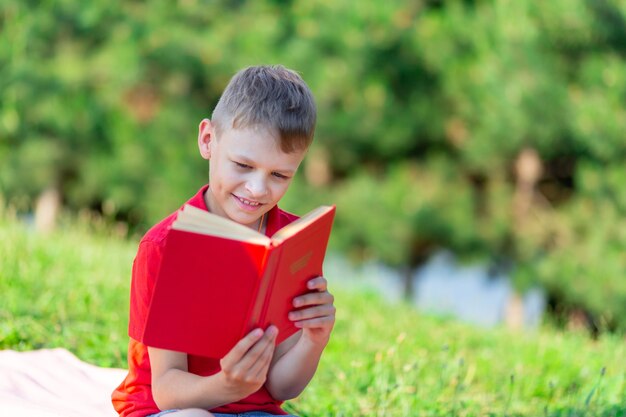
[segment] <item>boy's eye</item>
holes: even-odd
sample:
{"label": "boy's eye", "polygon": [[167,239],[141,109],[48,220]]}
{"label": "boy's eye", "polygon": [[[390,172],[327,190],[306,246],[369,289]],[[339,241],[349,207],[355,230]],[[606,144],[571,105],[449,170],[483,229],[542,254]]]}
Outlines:
{"label": "boy's eye", "polygon": [[274,175],[274,176],[280,179],[288,179],[289,177],[283,174],[276,172],[272,174]]}
{"label": "boy's eye", "polygon": [[249,165],[235,161],[233,161],[239,168],[245,169],[252,168]]}

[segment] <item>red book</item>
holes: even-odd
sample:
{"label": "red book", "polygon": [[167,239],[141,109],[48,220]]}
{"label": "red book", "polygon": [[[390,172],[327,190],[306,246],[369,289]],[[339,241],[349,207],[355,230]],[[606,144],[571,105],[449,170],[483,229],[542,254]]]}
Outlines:
{"label": "red book", "polygon": [[[267,328],[271,323],[279,328],[277,344],[299,331],[288,318],[288,312],[293,311],[292,298],[307,292],[306,282],[313,277],[322,275],[322,266],[335,212],[335,206],[322,206],[279,230],[271,238],[240,224],[191,206],[186,205],[179,213],[168,235],[148,314],[142,341],[149,346],[215,358],[223,358],[242,337],[255,328]],[[207,254],[211,254],[209,262]]]}

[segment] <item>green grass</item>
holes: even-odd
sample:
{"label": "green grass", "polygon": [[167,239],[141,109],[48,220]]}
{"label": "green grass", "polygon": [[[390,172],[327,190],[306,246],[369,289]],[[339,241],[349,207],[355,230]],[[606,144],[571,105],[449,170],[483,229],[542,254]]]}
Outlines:
{"label": "green grass", "polygon": [[[583,334],[563,332],[545,328],[533,333],[513,333],[502,329],[486,330],[421,315],[407,305],[389,305],[370,292],[335,285],[338,312],[336,328],[316,377],[301,397],[286,404],[287,409],[302,416],[591,416],[595,417],[626,416],[626,346],[624,336],[604,335],[593,341]],[[75,222],[50,236],[37,235],[5,213],[0,216],[0,348],[22,350],[50,347],[65,347],[84,360],[103,366],[123,367],[126,359],[126,332],[130,270],[137,242],[124,240],[88,222]],[[342,277],[328,277],[337,282]]]}

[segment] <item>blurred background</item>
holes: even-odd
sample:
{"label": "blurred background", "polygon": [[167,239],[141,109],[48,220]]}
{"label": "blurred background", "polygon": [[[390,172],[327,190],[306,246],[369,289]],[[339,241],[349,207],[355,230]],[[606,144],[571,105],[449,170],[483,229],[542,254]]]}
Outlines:
{"label": "blurred background", "polygon": [[156,0],[60,1],[0,0],[0,200],[15,209],[41,232],[52,230],[66,214],[96,216],[111,224],[119,233],[136,239],[153,223],[175,210],[208,179],[208,166],[198,155],[196,141],[198,122],[209,115],[227,82],[236,71],[248,65],[280,63],[299,72],[314,92],[319,110],[315,142],[282,207],[301,215],[318,204],[336,203],[338,210],[332,242],[332,270],[337,276],[348,271],[397,298],[407,298],[419,305],[486,324],[506,322],[513,326],[535,325],[543,317],[562,326],[583,327],[593,333],[626,329],[626,2],[619,0],[434,0],[406,1],[268,0],[246,1]]}

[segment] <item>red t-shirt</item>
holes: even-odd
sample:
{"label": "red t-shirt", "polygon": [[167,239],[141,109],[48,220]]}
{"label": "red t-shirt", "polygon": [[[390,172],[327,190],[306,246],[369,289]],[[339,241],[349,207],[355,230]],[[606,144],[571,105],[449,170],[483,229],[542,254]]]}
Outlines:
{"label": "red t-shirt", "polygon": [[[125,379],[112,394],[113,407],[123,417],[143,417],[160,411],[153,399],[151,387],[151,369],[147,347],[140,341],[156,278],[158,274],[164,244],[170,227],[176,216],[175,212],[149,230],[140,242],[138,251],[133,264],[130,303],[128,362],[129,371]],[[260,390],[239,401],[210,410],[217,413],[243,413],[249,411],[263,411],[273,414],[286,414],[280,407],[282,402],[275,400],[263,386]],[[220,371],[219,360],[192,355],[188,355],[188,372],[207,377]],[[274,206],[268,214],[266,233],[269,236],[298,218]],[[208,211],[203,196],[209,185],[205,185],[186,203]]]}

